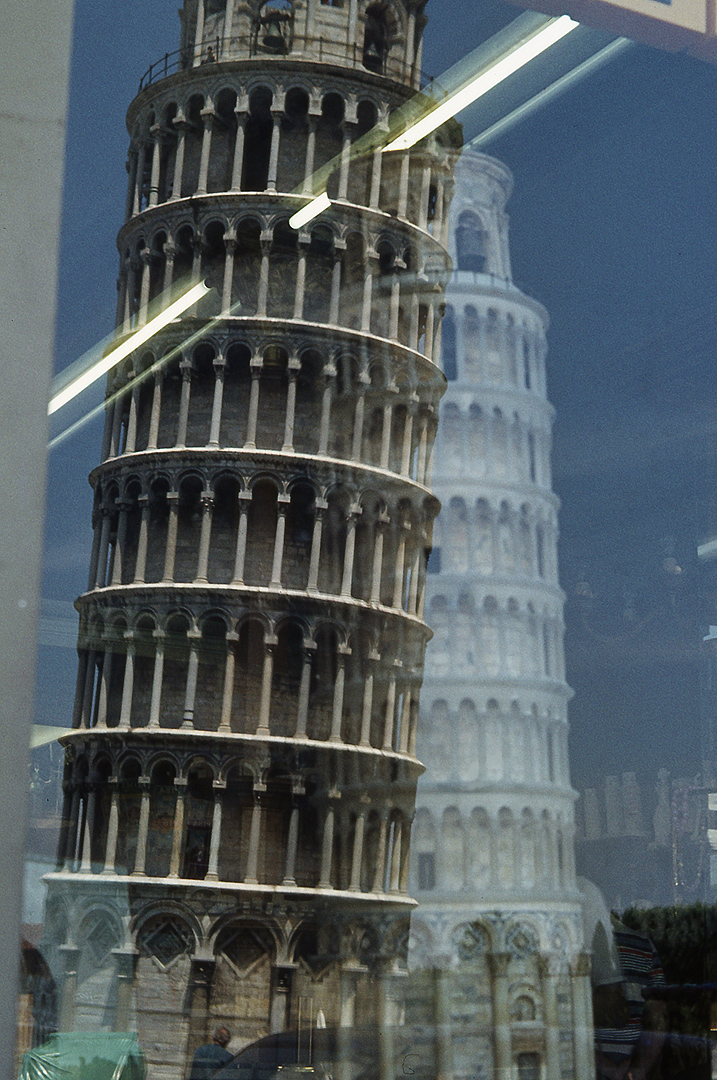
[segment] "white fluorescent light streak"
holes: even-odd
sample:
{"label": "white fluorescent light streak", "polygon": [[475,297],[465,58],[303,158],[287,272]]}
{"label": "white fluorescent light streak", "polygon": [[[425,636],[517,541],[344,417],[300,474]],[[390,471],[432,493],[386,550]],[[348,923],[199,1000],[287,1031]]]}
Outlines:
{"label": "white fluorescent light streak", "polygon": [[557,98],[578,82],[633,45],[631,40],[624,38],[618,38],[517,108],[482,132],[467,144],[467,148],[478,149],[502,135],[514,126]]}
{"label": "white fluorescent light streak", "polygon": [[401,135],[384,147],[384,152],[409,149],[455,115],[551,47],[580,24],[565,15],[552,21],[469,81]]}
{"label": "white fluorescent light streak", "polygon": [[326,192],[323,192],[295,213],[289,219],[289,225],[293,230],[298,230],[326,210],[330,208],[331,202]]}
{"label": "white fluorescent light streak", "polygon": [[203,281],[194,286],[141,328],[91,366],[61,391],[51,398],[48,407],[48,415],[52,415],[109,371],[109,370],[152,337],[171,321],[210,291]]}

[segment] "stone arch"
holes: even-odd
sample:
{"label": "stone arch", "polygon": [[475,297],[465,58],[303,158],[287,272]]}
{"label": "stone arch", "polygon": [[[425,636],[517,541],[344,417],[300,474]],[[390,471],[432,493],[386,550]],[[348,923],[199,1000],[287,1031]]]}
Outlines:
{"label": "stone arch", "polygon": [[294,85],[285,92],[284,107],[281,119],[281,150],[278,167],[277,185],[278,191],[291,192],[303,185],[308,135],[309,94],[303,86]]}
{"label": "stone arch", "polygon": [[262,85],[253,89],[249,97],[249,115],[246,123],[241,186],[242,191],[265,191],[267,187],[273,123],[271,108],[273,101],[273,92],[268,86]]}
{"label": "stone arch", "polygon": [[334,233],[328,225],[322,223],[313,225],[310,235],[310,241],[306,255],[306,279],[303,318],[312,322],[325,323],[329,320],[334,260]]}
{"label": "stone arch", "polygon": [[462,819],[460,813],[456,807],[452,806],[445,809],[441,821],[441,836],[439,880],[442,888],[451,892],[457,892],[463,889],[465,885],[465,833]]}
{"label": "stone arch", "polygon": [[483,273],[487,268],[487,234],[482,220],[479,214],[472,210],[464,210],[459,215],[455,233],[455,240],[457,264],[457,269],[469,271],[476,273]]}
{"label": "stone arch", "polygon": [[268,585],[271,577],[277,524],[277,502],[279,491],[275,479],[260,475],[251,482],[251,500],[249,504],[244,579],[248,585]]}
{"label": "stone arch", "polygon": [[422,891],[429,891],[435,888],[436,880],[436,858],[437,852],[436,831],[432,816],[429,810],[424,807],[417,810],[412,833],[412,848],[415,867],[415,872],[414,876],[417,888]]}
{"label": "stone arch", "polygon": [[[236,226],[236,244],[233,273],[232,300],[236,313],[242,315],[251,315],[257,313],[259,283],[262,257],[261,244],[262,224],[255,215],[246,214],[239,217]],[[243,159],[247,160],[246,152]]]}
{"label": "stone arch", "polygon": [[281,218],[273,226],[271,244],[269,254],[269,267],[267,313],[270,317],[290,318],[293,312],[297,272],[297,255],[298,233],[289,226],[288,219]]}
{"label": "stone arch", "polygon": [[467,866],[467,882],[470,889],[481,890],[486,888],[490,885],[493,873],[493,831],[488,813],[483,807],[472,809],[468,823]]}
{"label": "stone arch", "polygon": [[314,454],[318,452],[322,410],[321,402],[326,358],[322,351],[311,346],[305,346],[298,352],[301,366],[297,376],[295,424],[294,429],[294,445],[297,452]]}
{"label": "stone arch", "polygon": [[234,679],[233,712],[231,719],[232,730],[244,733],[255,733],[259,721],[262,680],[265,658],[265,623],[255,615],[250,615],[240,621],[237,628],[238,634]]}
{"label": "stone arch", "polygon": [[481,350],[481,327],[477,309],[469,304],[464,307],[463,316],[463,348],[465,367],[471,378],[477,379],[481,372],[482,357]]}
{"label": "stone arch", "polygon": [[450,305],[446,305],[441,325],[441,360],[443,372],[448,381],[455,381],[458,377],[456,324],[454,308]]}

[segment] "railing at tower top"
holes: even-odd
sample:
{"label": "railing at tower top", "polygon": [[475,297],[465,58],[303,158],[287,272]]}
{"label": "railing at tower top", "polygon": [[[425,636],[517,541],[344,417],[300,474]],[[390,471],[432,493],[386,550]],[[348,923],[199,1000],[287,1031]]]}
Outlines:
{"label": "railing at tower top", "polygon": [[[328,63],[333,62],[345,65],[348,60],[353,68],[402,80],[411,75],[412,67],[399,59],[389,56],[378,68],[364,63],[364,48],[357,43],[350,45],[337,42],[329,38],[297,35],[286,49],[271,50],[260,44],[256,34],[223,38],[218,36],[210,41],[205,41],[201,47],[188,46],[166,54],[149,67],[140,80],[138,91],[140,93],[159,80],[178,72],[243,58],[253,58],[285,60],[289,57]],[[424,87],[434,80],[421,71],[420,76],[420,86]]]}

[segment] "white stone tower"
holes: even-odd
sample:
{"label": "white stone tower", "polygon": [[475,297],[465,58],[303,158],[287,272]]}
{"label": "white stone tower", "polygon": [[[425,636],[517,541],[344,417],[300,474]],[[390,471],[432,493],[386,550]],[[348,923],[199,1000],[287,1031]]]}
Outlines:
{"label": "white stone tower", "polygon": [[542,306],[521,292],[511,280],[505,205],[513,186],[509,170],[497,160],[470,151],[458,163],[449,242],[454,265],[442,327],[442,364],[449,386],[442,403],[433,485],[441,503],[427,579],[427,619],[435,634],[426,654],[419,755],[428,768],[420,783],[411,859],[413,884],[421,908],[412,921],[412,968],[432,984],[421,986],[417,975],[414,1007],[436,1014],[441,1076],[586,1078],[592,1067],[586,957],[583,953],[573,857],[573,793],[568,780],[567,701],[563,656],[562,594],[557,577],[557,500],[551,489],[550,457],[552,410],[546,396],[545,364],[547,315]]}
{"label": "white stone tower", "polygon": [[[179,1080],[195,1046],[221,1021],[241,1044],[321,1015],[329,1026],[373,1025],[381,1080],[395,1076],[390,1033],[396,1019],[395,986],[405,966],[408,929],[408,844],[419,766],[415,753],[418,700],[427,630],[423,618],[425,563],[438,502],[426,487],[443,377],[431,359],[440,323],[455,124],[409,152],[354,154],[353,146],[417,90],[424,0],[185,0],[180,50],[149,70],[128,113],[130,145],[126,222],[120,232],[119,335],[143,326],[160,291],[197,276],[216,290],[136,352],[110,377],[102,460],[93,473],[95,534],[88,591],[80,598],[80,666],[73,732],[66,737],[65,818],[57,872],[50,876],[46,934],[62,989],[61,1027],[136,1029],[156,1077]],[[333,205],[297,234],[287,220],[325,184]]]}

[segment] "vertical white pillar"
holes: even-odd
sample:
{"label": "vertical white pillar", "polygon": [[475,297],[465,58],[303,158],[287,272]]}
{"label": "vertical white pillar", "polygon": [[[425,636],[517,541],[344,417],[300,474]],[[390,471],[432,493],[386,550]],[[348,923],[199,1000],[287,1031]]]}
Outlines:
{"label": "vertical white pillar", "polygon": [[215,374],[215,380],[211,420],[210,425],[209,446],[216,449],[219,445],[223,400],[224,384],[226,365],[225,359],[220,355],[214,359],[213,363]]}
{"label": "vertical white pillar", "polygon": [[137,500],[141,511],[140,525],[138,543],[133,582],[135,584],[144,583],[146,568],[146,561],[148,546],[148,529],[149,507],[149,499],[148,495],[140,495]]}
{"label": "vertical white pillar", "polygon": [[260,847],[262,809],[261,796],[266,790],[266,785],[255,780],[253,787],[253,801],[250,825],[247,865],[246,873],[244,879],[244,884],[258,884],[258,859]]}
{"label": "vertical white pillar", "polygon": [[187,778],[179,777],[174,780],[176,791],[175,813],[173,827],[172,848],[170,862],[169,878],[175,878],[179,877],[183,842],[184,838],[184,825],[185,803],[187,788]]}
{"label": "vertical white pillar", "polygon": [[251,491],[241,491],[238,496],[239,502],[239,515],[235,555],[235,560],[232,585],[243,584],[244,569],[246,550],[249,504],[251,500]]}
{"label": "vertical white pillar", "polygon": [[231,186],[231,191],[236,192],[241,190],[241,182],[243,166],[243,161],[246,123],[248,118],[246,108],[237,104],[235,111],[237,123],[236,139],[233,160]]}
{"label": "vertical white pillar", "polygon": [[194,584],[206,584],[208,580],[208,564],[212,523],[213,518],[214,498],[211,493],[204,491],[201,496],[202,516],[196,576],[194,580]]}
{"label": "vertical white pillar", "polygon": [[125,632],[124,637],[126,644],[126,655],[122,694],[118,727],[124,730],[130,729],[131,721],[131,713],[134,683],[134,673],[136,649],[134,632],[130,630]]}
{"label": "vertical white pillar", "polygon": [[355,555],[355,541],[357,521],[362,512],[360,504],[352,504],[349,510],[347,525],[347,530],[341,588],[341,596],[350,597],[352,593],[352,589]]}
{"label": "vertical white pillar", "polygon": [[179,365],[182,381],[175,447],[179,449],[184,448],[186,444],[189,413],[191,386],[192,362],[184,358]]}
{"label": "vertical white pillar", "polygon": [[218,730],[222,732],[231,732],[231,719],[233,703],[236,656],[236,646],[238,642],[238,634],[234,631],[229,631],[226,636],[226,645],[227,651],[226,655],[222,704],[220,723]]}
{"label": "vertical white pillar", "polygon": [[162,131],[160,125],[155,124],[150,130],[153,142],[150,185],[148,204],[150,207],[158,205],[159,182],[162,140]]}
{"label": "vertical white pillar", "polygon": [[396,696],[396,690],[397,674],[402,666],[401,661],[393,660],[393,669],[389,673],[387,698],[385,704],[383,750],[390,751],[393,747],[394,730],[395,722]]}
{"label": "vertical white pillar", "polygon": [[264,643],[265,652],[264,657],[258,726],[255,735],[270,735],[270,728],[271,696],[273,669],[274,652],[277,642],[276,636],[271,634],[265,634]]}
{"label": "vertical white pillar", "polygon": [[277,187],[277,178],[279,155],[280,134],[281,126],[281,117],[283,113],[283,102],[281,107],[272,107],[272,118],[273,122],[271,139],[269,163],[266,191],[275,192]]}
{"label": "vertical white pillar", "polygon": [[193,66],[197,66],[201,64],[202,56],[202,49],[204,30],[205,8],[204,0],[198,0],[195,32]]}
{"label": "vertical white pillar", "polygon": [[318,588],[318,578],[322,537],[323,521],[323,516],[328,506],[327,500],[318,497],[315,501],[315,512],[310,559],[309,573],[307,587],[307,592],[316,592]]}
{"label": "vertical white pillar", "polygon": [[290,503],[290,495],[286,493],[279,493],[277,497],[277,519],[270,586],[272,588],[281,588],[281,582],[287,510]]}
{"label": "vertical white pillar", "polygon": [[372,887],[371,891],[375,893],[382,893],[384,889],[385,865],[387,841],[388,819],[387,809],[383,807],[380,812],[379,821],[379,829]]}
{"label": "vertical white pillar", "polygon": [[153,673],[153,678],[150,702],[150,710],[148,724],[149,728],[158,728],[160,724],[160,710],[163,678],[165,634],[160,630],[155,630],[152,635],[156,643]]}
{"label": "vertical white pillar", "polygon": [[497,1080],[512,1080],[512,1060],[508,976],[507,972],[510,956],[506,953],[495,953],[489,955],[493,986],[493,1021],[495,1064],[494,1074]]}
{"label": "vertical white pillar", "polygon": [[297,720],[294,738],[307,738],[307,731],[310,684],[313,659],[317,647],[314,641],[303,639],[303,660],[298,699]]}
{"label": "vertical white pillar", "polygon": [[172,193],[169,201],[176,201],[182,197],[182,188],[184,168],[185,145],[187,126],[186,119],[181,109],[172,122],[177,131],[177,144],[175,156],[173,177],[172,184]]}
{"label": "vertical white pillar", "polygon": [[310,235],[303,231],[299,233],[298,244],[297,274],[295,291],[293,315],[294,320],[303,318],[303,314],[305,293],[307,248],[310,242]]}
{"label": "vertical white pillar", "polygon": [[292,453],[294,449],[293,444],[295,419],[297,379],[301,366],[300,359],[293,357],[289,360],[288,369],[287,403],[285,416],[284,437],[282,448],[282,453]]}
{"label": "vertical white pillar", "polygon": [[140,813],[135,861],[135,865],[131,876],[144,876],[146,871],[146,861],[149,821],[150,807],[150,778],[146,776],[139,776],[139,783],[141,792]]}
{"label": "vertical white pillar", "polygon": [[367,657],[367,670],[365,675],[362,708],[362,718],[359,745],[363,747],[371,746],[370,739],[373,702],[374,675],[377,662],[381,659],[378,652],[372,648]]}
{"label": "vertical white pillar", "polygon": [[162,367],[157,367],[154,372],[153,383],[153,391],[148,439],[147,450],[156,450],[158,438],[161,412],[162,392],[162,384],[164,376],[164,371]]}
{"label": "vertical white pillar", "polygon": [[236,238],[232,235],[226,235],[224,238],[225,252],[225,259],[222,292],[222,301],[221,312],[223,316],[229,316],[232,303],[232,294],[235,252],[237,244]]}
{"label": "vertical white pillar", "polygon": [[226,781],[214,779],[212,784],[214,801],[213,810],[208,867],[205,876],[205,880],[219,881],[218,867],[221,839],[223,794],[226,789]]}
{"label": "vertical white pillar", "polygon": [[312,180],[314,169],[314,158],[315,152],[316,130],[318,116],[310,111],[308,118],[308,125],[307,144],[304,173],[303,194],[310,195],[313,193],[312,188]]}
{"label": "vertical white pillar", "polygon": [[105,849],[104,865],[102,873],[106,875],[115,874],[116,870],[116,853],[119,829],[119,800],[118,781],[117,777],[110,777],[108,781],[111,793],[111,797],[106,844]]}
{"label": "vertical white pillar", "polygon": [[207,193],[208,185],[208,174],[211,151],[211,144],[215,111],[211,102],[200,111],[203,123],[203,134],[198,179],[198,185],[194,195],[203,195]]}
{"label": "vertical white pillar", "polygon": [[335,802],[338,797],[338,792],[332,790],[327,793],[327,803],[323,827],[320,871],[318,888],[328,889],[332,888],[331,876],[332,872],[335,813]]}
{"label": "vertical white pillar", "polygon": [[256,449],[256,437],[258,417],[260,381],[262,366],[262,361],[260,357],[253,357],[250,364],[251,374],[251,383],[250,396],[247,425],[247,434],[244,446],[244,449]]}
{"label": "vertical white pillar", "polygon": [[[363,862],[363,853],[367,807],[365,801],[357,813],[355,823],[349,891],[358,892],[361,887],[361,870]],[[361,800],[369,799],[365,796]]]}
{"label": "vertical white pillar", "polygon": [[326,364],[323,372],[325,380],[324,388],[322,398],[322,406],[320,423],[318,455],[326,455],[328,451],[328,446],[330,426],[332,396],[333,392],[333,381],[336,375],[336,370],[334,366],[330,364]]}
{"label": "vertical white pillar", "polygon": [[201,631],[194,629],[189,629],[186,634],[189,647],[189,656],[183,715],[182,728],[191,729],[194,725],[199,657],[199,644],[201,640]]}
{"label": "vertical white pillar", "polygon": [[178,505],[179,495],[175,492],[169,492],[166,496],[169,509],[168,524],[165,551],[165,561],[163,573],[163,583],[173,583],[176,553],[178,521]]}
{"label": "vertical white pillar", "polygon": [[82,849],[82,856],[80,868],[80,872],[86,873],[90,873],[92,869],[91,857],[92,853],[92,837],[94,828],[94,824],[96,800],[96,789],[94,783],[88,787],[86,798],[86,808]]}
{"label": "vertical white pillar", "polygon": [[332,711],[332,720],[330,736],[330,741],[339,743],[342,739],[342,727],[345,684],[345,670],[346,658],[351,655],[351,650],[347,645],[340,643],[337,648],[336,665],[336,677],[334,688]]}

